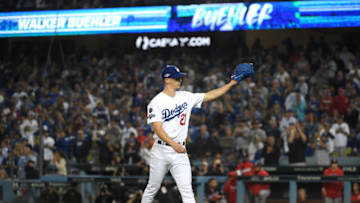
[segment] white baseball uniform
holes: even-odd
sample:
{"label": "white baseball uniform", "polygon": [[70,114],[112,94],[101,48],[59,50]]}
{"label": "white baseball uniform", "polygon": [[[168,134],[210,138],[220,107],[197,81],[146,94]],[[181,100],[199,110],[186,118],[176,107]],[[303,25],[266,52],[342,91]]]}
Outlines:
{"label": "white baseball uniform", "polygon": [[[195,203],[194,195],[191,184],[192,180],[191,168],[189,159],[187,153],[178,153],[169,145],[168,145],[156,135],[154,135],[155,143],[151,150],[150,173],[148,183],[142,198],[142,203],[151,203],[153,199],[160,187],[164,177],[169,170],[175,180],[181,194],[182,200],[185,203]],[[177,91],[174,97],[171,97],[161,92],[154,97],[148,106],[148,124],[155,122],[162,122],[163,129],[171,139],[185,146],[185,143],[188,132],[188,127],[192,108],[195,107],[200,108],[205,94],[203,93],[193,93],[185,91]]]}

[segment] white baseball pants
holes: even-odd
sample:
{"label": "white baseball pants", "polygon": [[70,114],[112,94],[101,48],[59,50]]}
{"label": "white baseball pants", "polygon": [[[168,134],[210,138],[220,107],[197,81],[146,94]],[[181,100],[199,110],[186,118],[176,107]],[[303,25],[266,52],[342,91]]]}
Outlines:
{"label": "white baseball pants", "polygon": [[178,153],[170,146],[162,145],[154,142],[151,152],[150,171],[149,180],[146,188],[143,194],[141,203],[152,203],[152,202],[160,187],[164,177],[169,170],[175,181],[180,192],[182,199],[182,203],[196,203],[192,187],[192,178],[190,162],[187,153]]}

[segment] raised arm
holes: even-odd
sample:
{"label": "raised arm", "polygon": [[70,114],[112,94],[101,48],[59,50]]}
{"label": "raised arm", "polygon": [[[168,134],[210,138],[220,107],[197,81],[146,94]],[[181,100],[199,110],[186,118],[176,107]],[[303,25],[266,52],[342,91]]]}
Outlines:
{"label": "raised arm", "polygon": [[304,141],[302,142],[306,142],[307,141],[307,137],[306,136],[302,130],[302,128],[298,122],[296,124],[296,128],[298,131],[302,140]]}
{"label": "raised arm", "polygon": [[223,86],[219,88],[215,89],[212,90],[206,93],[205,94],[203,102],[211,101],[220,97],[229,91],[233,86],[237,84],[238,83],[234,80],[231,80],[230,82]]}
{"label": "raised arm", "polygon": [[234,73],[231,77],[231,81],[225,85],[221,87],[210,91],[206,93],[205,92],[205,96],[203,102],[211,101],[218,98],[228,92],[233,86],[237,84],[244,79],[254,74],[253,63],[242,63],[238,65],[237,65],[235,69]]}

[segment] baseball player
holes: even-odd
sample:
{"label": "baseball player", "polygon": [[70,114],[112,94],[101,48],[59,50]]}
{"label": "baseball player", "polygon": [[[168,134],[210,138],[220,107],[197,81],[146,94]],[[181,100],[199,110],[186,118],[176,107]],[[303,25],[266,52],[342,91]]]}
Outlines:
{"label": "baseball player", "polygon": [[164,84],[164,89],[154,97],[148,105],[147,114],[148,112],[148,124],[152,124],[155,134],[154,136],[155,142],[151,150],[150,173],[147,186],[142,197],[142,203],[151,203],[154,197],[160,188],[163,179],[169,170],[174,178],[184,203],[194,203],[195,200],[191,182],[192,178],[190,162],[186,150],[185,142],[188,132],[188,127],[192,108],[196,107],[200,108],[202,103],[213,100],[223,95],[227,92],[235,85],[245,78],[254,74],[253,65],[249,63],[242,63],[237,66],[230,82],[219,88],[210,91],[206,93],[193,93],[185,91],[178,91],[181,85],[182,80],[185,74],[180,72],[179,68],[173,65],[168,65],[163,69],[161,74]]}
{"label": "baseball player", "polygon": [[[265,203],[270,194],[270,183],[264,183],[258,182],[260,183],[253,183],[250,188],[251,193],[253,197],[254,203]],[[260,163],[258,162],[257,162],[253,165],[252,174],[250,175],[257,176],[269,176],[269,173],[263,169],[262,168]]]}
{"label": "baseball player", "polygon": [[[247,152],[243,150],[242,155],[242,162],[238,164],[236,172],[237,176],[251,176],[252,174],[253,163],[249,161],[249,156]],[[250,189],[252,185],[252,183],[245,183],[244,202],[245,203],[250,203],[251,201],[251,196]]]}
{"label": "baseball player", "polygon": [[[325,203],[341,203],[342,201],[342,193],[344,185],[344,183],[342,182],[328,182],[323,184],[322,193],[325,199]],[[336,159],[332,159],[331,162],[330,167],[325,170],[323,174],[325,176],[344,176],[344,174],[343,170],[338,167],[338,163]]]}

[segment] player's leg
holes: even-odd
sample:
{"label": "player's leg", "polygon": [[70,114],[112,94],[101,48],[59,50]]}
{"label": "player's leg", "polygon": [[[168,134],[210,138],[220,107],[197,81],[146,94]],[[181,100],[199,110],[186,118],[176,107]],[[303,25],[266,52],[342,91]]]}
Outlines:
{"label": "player's leg", "polygon": [[157,193],[160,187],[164,177],[167,174],[168,170],[168,162],[163,159],[160,158],[163,152],[154,145],[152,150],[150,166],[149,177],[148,183],[145,190],[143,194],[141,203],[152,203],[154,197]]}
{"label": "player's leg", "polygon": [[170,171],[175,181],[180,192],[182,198],[182,202],[187,203],[196,203],[192,187],[192,178],[190,162],[188,157],[187,154],[175,154],[176,157],[170,167]]}

